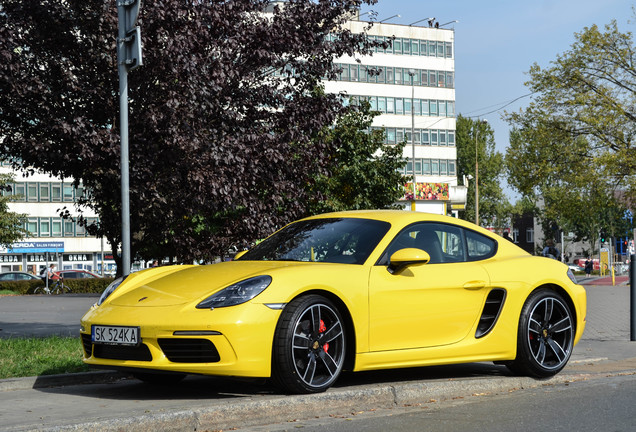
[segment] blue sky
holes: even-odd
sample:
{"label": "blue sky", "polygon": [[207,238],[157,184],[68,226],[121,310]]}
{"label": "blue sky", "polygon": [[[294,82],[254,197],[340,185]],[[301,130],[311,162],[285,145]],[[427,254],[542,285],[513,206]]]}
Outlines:
{"label": "blue sky", "polygon": [[[560,54],[568,51],[574,41],[574,34],[596,23],[600,28],[615,18],[620,30],[636,32],[636,19],[632,11],[632,5],[636,5],[636,0],[544,0],[522,1],[500,0],[439,0],[435,1],[409,0],[379,0],[376,5],[362,7],[362,14],[370,9],[377,12],[377,22],[397,14],[402,15],[386,21],[391,23],[408,24],[433,16],[441,24],[455,20],[460,21],[446,26],[455,28],[456,112],[466,116],[473,116],[487,119],[495,131],[496,149],[503,153],[508,145],[509,125],[501,119],[502,110],[513,111],[522,108],[531,100],[528,96],[502,109],[506,103],[529,93],[524,83],[528,78],[526,73],[534,62],[545,68]],[[417,25],[427,25],[423,22]]]}

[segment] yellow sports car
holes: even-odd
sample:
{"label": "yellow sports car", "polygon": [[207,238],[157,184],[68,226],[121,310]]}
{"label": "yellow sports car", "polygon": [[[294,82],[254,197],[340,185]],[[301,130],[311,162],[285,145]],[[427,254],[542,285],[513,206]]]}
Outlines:
{"label": "yellow sports car", "polygon": [[288,225],[231,262],[200,266],[167,266],[145,270],[114,281],[80,321],[85,363],[96,367],[129,371],[144,381],[171,381],[190,374],[244,377],[270,377],[287,392],[308,393],[325,391],[336,381],[342,370],[358,371],[471,362],[493,361],[505,364],[514,372],[542,378],[558,373],[565,366],[584,330],[586,317],[586,294],[566,265],[553,259],[531,256],[506,239],[470,223],[444,216],[406,211],[358,211],[325,214],[307,218]]}

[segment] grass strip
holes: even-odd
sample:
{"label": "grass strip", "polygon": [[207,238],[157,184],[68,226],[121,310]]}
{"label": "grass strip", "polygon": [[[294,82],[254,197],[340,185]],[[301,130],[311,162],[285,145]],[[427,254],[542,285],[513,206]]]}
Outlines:
{"label": "grass strip", "polygon": [[82,372],[90,370],[82,361],[82,349],[80,337],[64,337],[54,336],[43,338],[16,338],[0,339],[0,379],[19,377],[49,375]]}

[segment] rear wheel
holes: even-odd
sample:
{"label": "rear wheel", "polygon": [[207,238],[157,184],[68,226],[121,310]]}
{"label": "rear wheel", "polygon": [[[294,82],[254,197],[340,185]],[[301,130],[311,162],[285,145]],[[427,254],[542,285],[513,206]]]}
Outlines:
{"label": "rear wheel", "polygon": [[309,295],[290,302],[284,309],[275,332],[273,358],[273,380],[284,389],[292,393],[315,393],[325,391],[336,381],[342,369],[345,359],[346,336],[340,312],[330,300],[318,295]]}
{"label": "rear wheel", "polygon": [[508,368],[514,373],[528,375],[536,377],[549,377],[561,371],[567,363],[572,353],[575,332],[573,316],[567,303],[562,296],[552,290],[544,289],[531,294],[524,305],[519,321],[517,357],[514,361],[508,364]]}

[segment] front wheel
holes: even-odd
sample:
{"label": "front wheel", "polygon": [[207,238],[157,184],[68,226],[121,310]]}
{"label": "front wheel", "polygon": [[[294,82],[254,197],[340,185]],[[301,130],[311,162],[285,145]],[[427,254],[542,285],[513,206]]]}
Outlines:
{"label": "front wheel", "polygon": [[345,359],[346,336],[340,312],[330,300],[318,295],[309,295],[296,299],[288,304],[283,311],[274,336],[273,357],[273,377],[275,382],[291,393],[316,393],[325,391],[336,381],[343,367]]}
{"label": "front wheel", "polygon": [[551,290],[538,290],[530,295],[523,307],[519,322],[518,337],[517,358],[507,366],[513,372],[541,378],[554,375],[563,369],[571,356],[575,331],[573,318],[569,306],[562,296]]}

